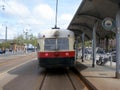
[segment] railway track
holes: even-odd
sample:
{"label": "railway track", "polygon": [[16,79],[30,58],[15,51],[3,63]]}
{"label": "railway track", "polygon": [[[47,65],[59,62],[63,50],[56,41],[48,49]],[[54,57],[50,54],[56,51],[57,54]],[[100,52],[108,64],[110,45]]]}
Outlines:
{"label": "railway track", "polygon": [[64,68],[60,69],[60,68],[58,69],[50,69],[45,71],[44,74],[44,75],[40,84],[40,86],[39,90],[94,90],[91,88],[87,86],[89,85],[86,85],[80,77],[80,76],[75,68],[69,69]]}

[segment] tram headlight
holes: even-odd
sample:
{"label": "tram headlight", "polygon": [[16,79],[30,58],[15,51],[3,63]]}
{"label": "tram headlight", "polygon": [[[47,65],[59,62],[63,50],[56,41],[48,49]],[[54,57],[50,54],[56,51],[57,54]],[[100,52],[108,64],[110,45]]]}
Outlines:
{"label": "tram headlight", "polygon": [[45,56],[48,56],[48,53],[45,53]]}
{"label": "tram headlight", "polygon": [[69,53],[65,53],[66,56],[69,56]]}

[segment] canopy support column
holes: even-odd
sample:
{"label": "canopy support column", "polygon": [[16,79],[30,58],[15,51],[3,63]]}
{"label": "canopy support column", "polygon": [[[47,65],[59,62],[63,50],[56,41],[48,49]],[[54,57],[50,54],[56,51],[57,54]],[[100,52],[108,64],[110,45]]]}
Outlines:
{"label": "canopy support column", "polygon": [[106,46],[106,50],[108,53],[108,47],[109,39],[110,38],[106,37],[106,43],[105,48]]}
{"label": "canopy support column", "polygon": [[96,21],[93,28],[93,35],[92,46],[93,54],[93,58],[92,67],[95,67],[96,63],[96,31],[98,23],[98,21]]}
{"label": "canopy support column", "polygon": [[75,45],[77,46],[75,46],[76,50],[76,60],[78,56],[78,38],[77,36],[76,43]]}
{"label": "canopy support column", "polygon": [[82,33],[82,62],[84,62],[85,56],[85,52],[84,41],[84,37],[85,35],[86,34]]}
{"label": "canopy support column", "polygon": [[120,10],[118,10],[116,17],[116,25],[117,29],[116,36],[116,78],[120,78]]}

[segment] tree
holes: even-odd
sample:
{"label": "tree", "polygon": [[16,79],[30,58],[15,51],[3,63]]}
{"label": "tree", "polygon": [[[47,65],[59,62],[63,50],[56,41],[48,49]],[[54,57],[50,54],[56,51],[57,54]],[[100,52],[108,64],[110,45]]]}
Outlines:
{"label": "tree", "polygon": [[33,34],[32,34],[28,36],[29,42],[30,43],[34,46],[37,46],[37,39],[34,35],[33,37]]}
{"label": "tree", "polygon": [[5,41],[1,43],[0,42],[0,46],[1,50],[2,48],[6,49],[4,48],[10,48],[10,41],[5,42]]}
{"label": "tree", "polygon": [[22,35],[18,35],[20,36],[14,38],[13,41],[13,43],[15,43],[19,45],[24,45],[25,42],[24,35],[20,34]]}
{"label": "tree", "polygon": [[14,43],[18,45],[23,45],[28,44],[26,45],[31,44],[36,47],[37,45],[37,39],[34,35],[33,37],[33,34],[28,35],[26,40],[26,38],[25,38],[23,34],[22,34],[20,35],[19,35],[12,40],[8,41],[3,41],[5,42],[0,43],[0,47],[1,49],[4,48],[10,48],[12,42],[13,43]]}
{"label": "tree", "polygon": [[20,34],[22,35],[18,35],[20,36],[14,38],[13,42],[19,45],[21,45],[28,44],[26,45],[31,44],[34,46],[37,46],[37,39],[34,35],[33,37],[33,34],[27,35],[27,38],[24,38],[24,35]]}

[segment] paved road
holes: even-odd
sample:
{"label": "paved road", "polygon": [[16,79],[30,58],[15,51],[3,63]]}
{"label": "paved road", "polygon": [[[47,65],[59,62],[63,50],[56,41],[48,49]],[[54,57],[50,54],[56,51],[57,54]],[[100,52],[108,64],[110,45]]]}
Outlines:
{"label": "paved road", "polygon": [[20,66],[7,72],[7,73],[2,74],[0,80],[0,84],[1,90],[39,90],[39,84],[40,84],[42,79],[40,78],[43,78],[42,75],[38,74],[42,72],[42,70],[38,70],[40,71],[38,73],[37,66],[37,61],[35,60],[30,60],[30,62],[27,62],[27,63]]}
{"label": "paved road", "polygon": [[[89,90],[86,87],[80,80],[77,76],[74,76],[74,74],[68,71],[66,70],[68,69],[50,69],[48,70],[41,68],[38,69],[38,60],[34,56],[33,54],[33,58],[32,55],[28,55],[28,57],[23,55],[23,56],[14,57],[14,59],[10,59],[12,62],[6,61],[6,62],[1,64],[0,67],[3,67],[2,71],[1,69],[0,80],[0,90]],[[5,69],[8,65],[9,68]],[[32,58],[28,58],[29,57],[30,57]],[[12,56],[11,58],[13,58]]]}

